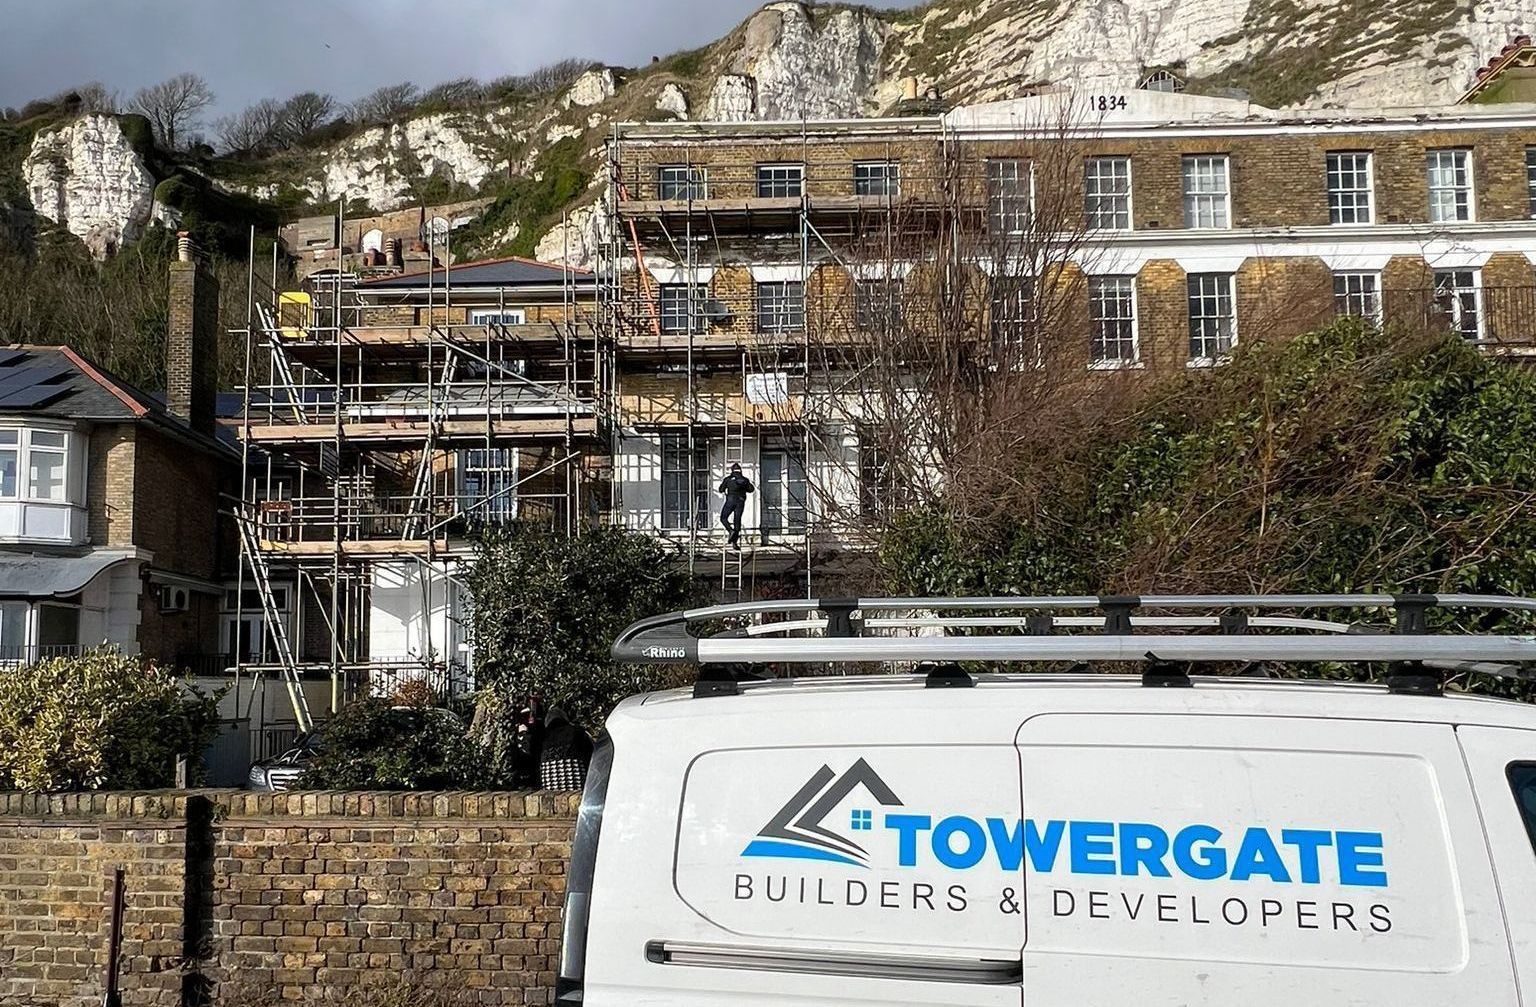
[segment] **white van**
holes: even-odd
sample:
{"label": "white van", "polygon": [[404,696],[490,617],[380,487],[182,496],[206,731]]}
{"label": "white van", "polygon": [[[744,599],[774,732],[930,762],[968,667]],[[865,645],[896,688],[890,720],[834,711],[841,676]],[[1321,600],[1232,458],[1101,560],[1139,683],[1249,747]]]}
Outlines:
{"label": "white van", "polygon": [[[572,855],[558,1001],[595,1007],[895,1004],[1072,1007],[1223,1005],[1536,1005],[1536,707],[1442,691],[1444,678],[1471,672],[1522,677],[1536,658],[1536,637],[1429,634],[1437,607],[1536,611],[1536,601],[1452,596],[1320,598],[898,599],[721,606],[641,622],[614,645],[621,660],[698,661],[705,672],[696,688],[634,697],[617,708],[591,770]],[[1140,673],[970,672],[980,665],[943,663],[907,674],[749,680],[751,668],[828,662],[1137,661]],[[1267,677],[1275,661],[1383,662],[1390,686]],[[1392,609],[1386,632],[1294,613],[1348,607]],[[768,613],[789,618],[698,639],[688,624]],[[1186,675],[1200,661],[1225,675]]]}

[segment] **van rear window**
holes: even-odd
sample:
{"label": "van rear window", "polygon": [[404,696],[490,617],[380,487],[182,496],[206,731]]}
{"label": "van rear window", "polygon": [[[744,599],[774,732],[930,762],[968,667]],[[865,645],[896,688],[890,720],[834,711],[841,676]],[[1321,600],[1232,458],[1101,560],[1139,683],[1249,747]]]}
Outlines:
{"label": "van rear window", "polygon": [[1507,774],[1511,784],[1516,802],[1534,849],[1536,849],[1536,762],[1531,763],[1513,763],[1508,767]]}

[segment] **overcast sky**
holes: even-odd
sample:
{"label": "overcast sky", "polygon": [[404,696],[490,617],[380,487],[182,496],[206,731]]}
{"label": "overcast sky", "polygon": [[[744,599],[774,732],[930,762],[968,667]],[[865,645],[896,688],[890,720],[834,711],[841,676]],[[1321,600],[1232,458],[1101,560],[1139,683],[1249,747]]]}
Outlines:
{"label": "overcast sky", "polygon": [[718,39],[764,0],[0,0],[5,25],[0,34],[0,106],[15,106],[96,79],[128,96],[140,87],[186,70],[207,78],[219,99],[215,115],[231,113],[262,97],[284,97],[303,90],[319,90],[348,101],[381,85],[407,80],[423,86],[467,75],[485,79],[526,71],[565,57],[582,57],[620,65],[641,65],[656,57]]}

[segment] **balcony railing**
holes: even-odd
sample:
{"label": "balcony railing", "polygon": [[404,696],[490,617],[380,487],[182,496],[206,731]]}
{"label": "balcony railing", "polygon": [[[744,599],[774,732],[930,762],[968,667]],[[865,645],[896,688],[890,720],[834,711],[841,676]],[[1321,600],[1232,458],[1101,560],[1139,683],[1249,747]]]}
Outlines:
{"label": "balcony railing", "polygon": [[1448,330],[1489,351],[1522,353],[1536,351],[1536,285],[1495,285],[1450,290],[1429,288],[1389,289],[1383,295],[1382,310],[1386,323],[1433,330]]}

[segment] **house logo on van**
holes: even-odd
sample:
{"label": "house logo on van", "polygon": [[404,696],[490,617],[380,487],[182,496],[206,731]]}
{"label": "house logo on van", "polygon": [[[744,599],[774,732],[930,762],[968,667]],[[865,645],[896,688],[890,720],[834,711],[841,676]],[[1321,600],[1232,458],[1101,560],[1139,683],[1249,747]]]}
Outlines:
{"label": "house logo on van", "polygon": [[[771,819],[743,851],[742,856],[820,861],[868,867],[869,854],[858,842],[826,826],[826,819],[851,793],[861,788],[883,807],[899,806],[903,803],[866,761],[861,758],[840,776],[827,765],[822,766]],[[865,831],[873,828],[873,811],[865,809],[854,809],[850,821],[850,831]]]}

